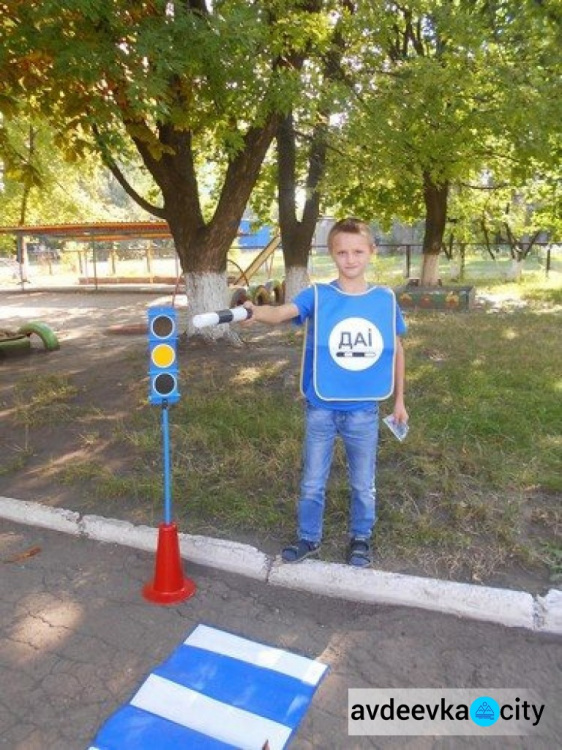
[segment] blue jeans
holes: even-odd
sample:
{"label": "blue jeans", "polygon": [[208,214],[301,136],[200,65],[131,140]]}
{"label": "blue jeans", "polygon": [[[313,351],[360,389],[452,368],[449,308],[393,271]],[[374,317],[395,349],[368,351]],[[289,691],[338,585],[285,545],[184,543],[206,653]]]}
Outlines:
{"label": "blue jeans", "polygon": [[351,536],[366,539],[370,539],[375,521],[375,476],[378,435],[378,403],[368,408],[354,411],[338,411],[306,405],[306,419],[303,458],[304,463],[300,497],[298,505],[298,530],[299,538],[314,542],[320,542],[322,537],[326,485],[330,472],[335,441],[338,434],[342,439],[346,453],[351,494],[349,531]]}

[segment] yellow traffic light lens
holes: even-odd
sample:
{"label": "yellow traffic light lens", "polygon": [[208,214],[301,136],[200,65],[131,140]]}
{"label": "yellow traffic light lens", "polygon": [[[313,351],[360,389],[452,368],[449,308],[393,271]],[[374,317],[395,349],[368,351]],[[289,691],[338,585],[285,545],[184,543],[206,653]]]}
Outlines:
{"label": "yellow traffic light lens", "polygon": [[175,362],[176,356],[174,348],[168,344],[157,344],[152,350],[151,355],[152,361],[157,367],[164,368],[170,367]]}

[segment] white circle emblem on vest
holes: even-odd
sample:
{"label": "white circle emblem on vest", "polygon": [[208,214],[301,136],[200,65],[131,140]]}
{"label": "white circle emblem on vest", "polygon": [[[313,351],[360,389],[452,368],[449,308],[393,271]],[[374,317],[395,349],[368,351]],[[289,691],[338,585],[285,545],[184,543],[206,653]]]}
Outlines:
{"label": "white circle emblem on vest", "polygon": [[336,364],[346,370],[353,371],[362,371],[374,365],[380,357],[384,347],[383,338],[380,331],[374,323],[364,318],[358,317],[349,317],[336,324],[330,334],[328,344],[330,354]]}

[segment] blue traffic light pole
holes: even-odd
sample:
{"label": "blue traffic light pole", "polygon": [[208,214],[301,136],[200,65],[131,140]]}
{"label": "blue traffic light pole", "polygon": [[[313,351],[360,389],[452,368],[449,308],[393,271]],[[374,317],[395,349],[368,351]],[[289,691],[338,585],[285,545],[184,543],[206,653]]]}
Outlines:
{"label": "blue traffic light pole", "polygon": [[163,399],[161,411],[161,426],[163,446],[163,478],[164,500],[164,524],[171,524],[173,516],[172,509],[171,474],[169,427],[168,403]]}

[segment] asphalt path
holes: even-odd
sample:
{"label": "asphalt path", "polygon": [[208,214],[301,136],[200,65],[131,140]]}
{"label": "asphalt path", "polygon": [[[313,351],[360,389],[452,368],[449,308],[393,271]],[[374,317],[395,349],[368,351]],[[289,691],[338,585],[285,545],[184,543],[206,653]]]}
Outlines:
{"label": "asphalt path", "polygon": [[[273,586],[247,578],[192,565],[183,572],[196,583],[197,593],[185,602],[165,606],[150,603],[142,597],[142,587],[153,580],[155,557],[152,553],[0,520],[0,670],[2,687],[0,701],[0,746],[12,750],[81,750],[88,747],[102,724],[117,708],[127,702],[149,672],[167,657],[199,623],[325,662],[330,668],[291,744],[291,750],[375,748],[558,748],[562,725],[559,709],[561,696],[562,642],[559,636],[542,634],[413,609],[354,603]],[[536,735],[528,737],[355,737],[348,734],[348,690],[352,688],[459,688],[536,690],[546,706]]]}

